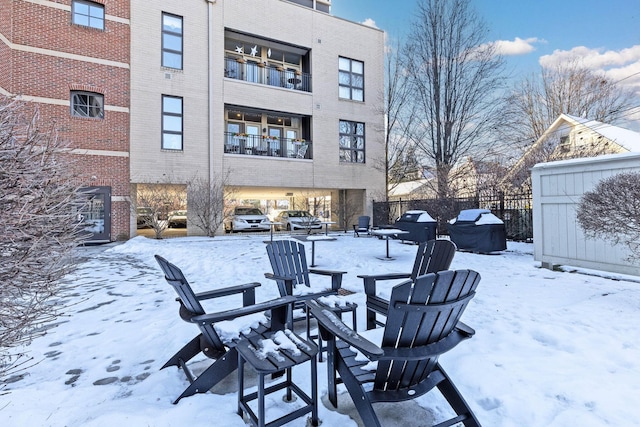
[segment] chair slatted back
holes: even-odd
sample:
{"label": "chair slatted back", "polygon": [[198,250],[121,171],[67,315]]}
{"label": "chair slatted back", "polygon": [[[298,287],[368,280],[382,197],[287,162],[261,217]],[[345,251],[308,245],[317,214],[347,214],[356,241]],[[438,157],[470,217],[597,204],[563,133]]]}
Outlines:
{"label": "chair slatted back", "polygon": [[[414,348],[435,342],[449,335],[459,320],[470,299],[474,296],[480,277],[477,272],[470,270],[448,271],[431,273],[418,277],[415,282],[407,281],[393,288],[382,343],[382,348]],[[374,386],[375,390],[396,390],[410,387],[419,383],[433,371],[438,360],[438,355],[416,361],[399,361],[391,360],[379,361]]]}
{"label": "chair slatted back", "polygon": [[359,216],[358,221],[358,231],[368,231],[370,223],[370,217],[368,216]]}
{"label": "chair slatted back", "polygon": [[417,277],[421,276],[425,274],[448,270],[456,252],[456,246],[452,241],[444,239],[434,239],[419,244],[411,275],[411,280],[415,281]]}
{"label": "chair slatted back", "polygon": [[[180,313],[181,318],[187,321],[192,317],[206,313],[185,277],[182,271],[176,266],[159,255],[155,255],[156,260],[165,274],[165,279],[174,289],[178,295],[181,306]],[[212,324],[208,323],[203,324],[197,323],[206,341],[214,347],[213,351],[218,351],[222,352],[226,351],[224,345]]]}
{"label": "chair slatted back", "polygon": [[[305,248],[303,244],[292,240],[279,240],[268,243],[266,249],[273,271],[274,275],[295,278],[294,285],[301,285],[310,286],[309,273],[306,258]],[[285,289],[285,283],[281,280],[277,280],[281,296],[291,295],[292,290]]]}

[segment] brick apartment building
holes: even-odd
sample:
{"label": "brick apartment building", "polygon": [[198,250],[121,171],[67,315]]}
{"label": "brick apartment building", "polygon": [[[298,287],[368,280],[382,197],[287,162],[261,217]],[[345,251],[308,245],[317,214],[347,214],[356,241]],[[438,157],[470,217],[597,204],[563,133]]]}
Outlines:
{"label": "brick apartment building", "polygon": [[[0,74],[0,92],[40,103],[42,116],[57,119],[60,135],[72,141],[85,167],[87,186],[104,195],[106,219],[111,221],[109,234],[100,237],[113,240],[137,233],[128,197],[135,203],[145,189],[169,184],[179,190],[180,196],[166,203],[166,209],[190,209],[187,182],[195,176],[214,181],[228,172],[227,186],[234,189],[234,201],[259,203],[268,212],[297,205],[300,200],[323,199],[322,216],[340,224],[348,216],[372,211],[372,200],[384,194],[384,172],[377,167],[384,157],[384,119],[379,105],[384,84],[384,32],[330,15],[330,0],[91,0],[0,0],[0,59],[12,72]],[[202,230],[189,226],[188,234],[200,234]]]}
{"label": "brick apartment building", "polygon": [[130,41],[129,0],[74,1],[70,0],[44,1],[0,0],[0,94],[7,96],[18,96],[25,101],[37,102],[42,122],[56,121],[58,136],[69,141],[80,166],[82,183],[86,189],[90,202],[83,216],[96,241],[107,241],[128,237],[130,233],[129,182],[129,147]]}

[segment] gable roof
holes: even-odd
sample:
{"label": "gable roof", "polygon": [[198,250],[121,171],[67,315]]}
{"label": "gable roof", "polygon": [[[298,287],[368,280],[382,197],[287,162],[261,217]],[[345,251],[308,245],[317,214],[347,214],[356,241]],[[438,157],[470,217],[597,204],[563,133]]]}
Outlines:
{"label": "gable roof", "polygon": [[631,152],[640,152],[640,133],[616,126],[563,113],[558,116],[558,117],[549,127],[526,151],[522,156],[510,169],[501,181],[502,184],[508,182],[524,168],[533,167],[529,159],[534,152],[547,141],[548,137],[559,130],[562,125],[568,125],[573,128],[578,126],[582,126],[610,141]]}
{"label": "gable roof", "polygon": [[601,135],[605,138],[632,152],[640,152],[640,133],[616,126],[604,123],[594,120],[590,120],[566,114],[561,114],[559,117],[549,129],[550,131],[558,121],[562,119],[577,125],[580,124]]}

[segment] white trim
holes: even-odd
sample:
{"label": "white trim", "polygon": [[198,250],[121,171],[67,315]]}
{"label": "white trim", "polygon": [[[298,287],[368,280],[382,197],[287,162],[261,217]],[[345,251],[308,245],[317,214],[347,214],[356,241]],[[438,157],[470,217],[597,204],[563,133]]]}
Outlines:
{"label": "white trim", "polygon": [[116,151],[100,150],[78,149],[72,149],[68,152],[75,155],[92,155],[96,156],[115,157],[129,157],[129,153],[124,151]]}
{"label": "white trim", "polygon": [[130,65],[126,63],[95,58],[87,56],[68,53],[46,49],[23,45],[20,45],[12,43],[0,32],[0,40],[9,47],[9,49],[14,50],[39,54],[56,57],[103,65],[111,66],[119,68],[129,69]]}
{"label": "white trim", "polygon": [[[62,100],[58,99],[41,97],[25,95],[18,95],[12,94],[5,90],[4,88],[0,87],[0,94],[9,97],[16,97],[16,99],[28,102],[33,102],[51,105],[56,105],[70,107],[70,100]],[[109,105],[105,105],[103,110],[129,114],[129,108],[125,107]]]}

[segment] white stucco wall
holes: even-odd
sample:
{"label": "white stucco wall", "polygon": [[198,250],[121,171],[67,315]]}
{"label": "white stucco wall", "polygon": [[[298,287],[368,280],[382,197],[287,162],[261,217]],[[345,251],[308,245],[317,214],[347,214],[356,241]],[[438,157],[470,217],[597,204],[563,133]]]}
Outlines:
{"label": "white stucco wall", "polygon": [[540,261],[547,267],[554,265],[566,265],[626,274],[640,275],[640,267],[625,260],[629,254],[628,249],[622,245],[613,245],[605,240],[586,238],[576,219],[576,209],[584,192],[590,191],[603,179],[624,172],[640,172],[640,153],[625,153],[592,158],[578,159],[538,164],[532,169],[533,207],[534,250],[535,260]]}

